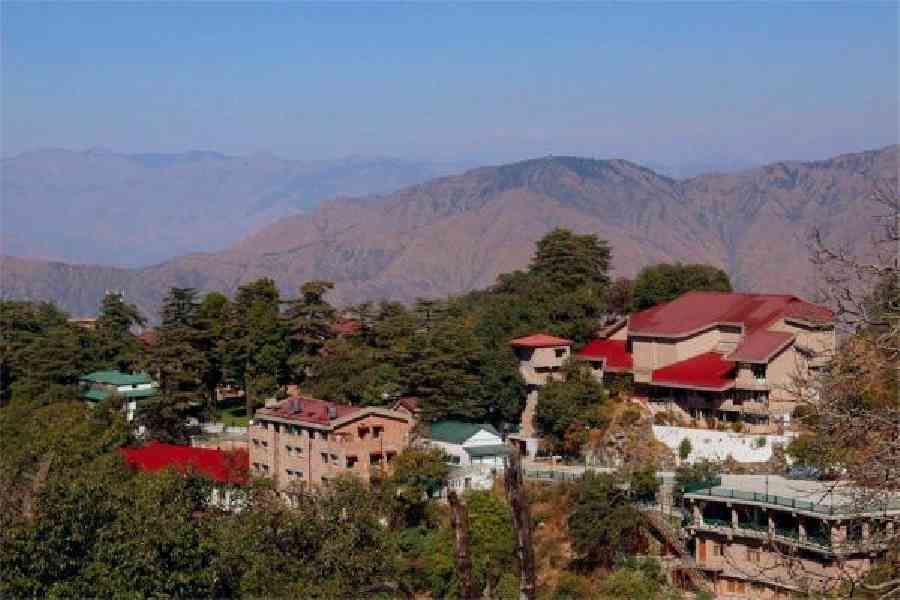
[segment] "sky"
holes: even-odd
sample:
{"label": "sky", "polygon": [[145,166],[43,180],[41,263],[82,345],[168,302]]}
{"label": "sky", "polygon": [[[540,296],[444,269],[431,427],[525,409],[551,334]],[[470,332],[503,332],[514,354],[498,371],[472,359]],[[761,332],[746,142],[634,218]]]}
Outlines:
{"label": "sky", "polygon": [[551,154],[628,159],[669,165],[821,158],[899,142],[900,79],[898,2],[739,2],[505,3],[328,4],[203,2],[167,3],[2,3],[2,155],[48,147],[105,148],[122,152],[176,152],[202,148],[241,155],[267,151],[286,158],[321,159],[357,155],[473,162],[502,162]]}

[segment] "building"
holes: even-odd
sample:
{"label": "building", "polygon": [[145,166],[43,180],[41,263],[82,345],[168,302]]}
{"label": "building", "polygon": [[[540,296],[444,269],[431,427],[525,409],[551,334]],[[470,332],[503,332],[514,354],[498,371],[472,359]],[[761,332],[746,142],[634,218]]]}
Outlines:
{"label": "building", "polygon": [[301,396],[295,396],[256,411],[249,428],[251,474],[273,478],[278,490],[289,496],[317,486],[343,474],[354,474],[367,481],[385,473],[395,456],[407,447],[414,420],[409,414],[379,407],[350,406]]}
{"label": "building", "polygon": [[723,475],[719,486],[685,491],[684,497],[691,520],[685,527],[694,549],[696,565],[708,575],[714,584],[717,597],[788,598],[800,591],[824,595],[849,578],[858,578],[884,555],[890,544],[896,545],[900,531],[900,497],[861,508],[853,489],[831,482],[791,480],[778,476]]}
{"label": "building", "polygon": [[79,390],[81,398],[91,403],[95,403],[105,400],[114,394],[123,398],[127,422],[133,422],[140,400],[155,396],[158,392],[158,384],[146,373],[132,374],[109,370],[107,371],[98,371],[83,375],[79,379]]}
{"label": "building", "polygon": [[605,380],[621,374],[632,374],[636,396],[646,401],[654,412],[671,411],[684,420],[695,419],[703,426],[710,427],[716,421],[736,421],[765,428],[775,423],[787,423],[795,405],[792,383],[825,365],[836,346],[833,314],[828,309],[789,295],[752,294],[713,292],[689,292],[671,301],[633,314],[607,329],[578,352],[577,356],[589,362],[597,377]]}
{"label": "building", "polygon": [[407,414],[414,422],[419,420],[421,413],[421,404],[419,398],[411,396],[404,396],[396,400],[392,406],[392,410]]}
{"label": "building", "polygon": [[560,371],[563,365],[571,356],[571,349],[574,343],[570,340],[542,333],[514,339],[510,343],[519,361],[519,372],[526,385],[526,401],[518,431],[510,437],[518,444],[523,452],[532,457],[537,451],[538,441],[533,421],[537,405],[539,389],[552,380],[558,380],[562,377]]}
{"label": "building", "polygon": [[212,505],[231,510],[238,510],[242,501],[238,490],[248,482],[248,455],[245,450],[225,451],[158,443],[153,443],[141,447],[123,448],[119,450],[126,464],[141,471],[153,472],[166,469],[172,469],[182,473],[194,473],[210,479],[214,484],[210,499]]}
{"label": "building", "polygon": [[494,472],[505,469],[507,457],[513,450],[504,443],[500,435],[492,425],[483,423],[472,423],[450,420],[432,422],[428,427],[427,435],[422,441],[423,445],[434,448],[439,448],[445,452],[451,465],[456,466],[484,465]]}

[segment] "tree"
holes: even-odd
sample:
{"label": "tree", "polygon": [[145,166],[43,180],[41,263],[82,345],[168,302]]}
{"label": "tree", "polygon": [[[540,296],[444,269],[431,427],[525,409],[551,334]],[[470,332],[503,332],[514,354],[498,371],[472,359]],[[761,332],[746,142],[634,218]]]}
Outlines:
{"label": "tree", "polygon": [[509,505],[491,491],[471,491],[465,494],[464,499],[468,513],[470,545],[474,580],[477,589],[490,590],[488,597],[492,596],[497,587],[501,575],[514,567],[516,560],[516,537],[513,529],[512,516]]}
{"label": "tree", "polygon": [[151,351],[150,362],[159,379],[159,395],[142,402],[138,415],[139,422],[146,426],[154,438],[170,441],[184,441],[186,437],[186,420],[189,413],[197,407],[203,406],[206,394],[203,377],[207,372],[205,336],[199,325],[197,291],[191,288],[172,288],[164,300],[161,312],[162,323],[158,329],[158,338]]}
{"label": "tree", "polygon": [[239,383],[246,393],[247,414],[251,419],[259,399],[277,393],[280,384],[288,379],[288,329],[279,309],[280,297],[278,289],[273,280],[264,278],[240,286],[228,311],[226,332],[221,346],[226,373],[228,378]]}
{"label": "tree", "polygon": [[635,309],[642,310],[663,302],[668,302],[689,291],[715,291],[730,292],[732,288],[728,275],[721,269],[705,264],[660,263],[643,268],[635,279],[633,287],[633,304]]}
{"label": "tree", "polygon": [[721,471],[721,465],[716,462],[705,459],[701,459],[691,464],[683,463],[677,467],[676,471],[674,491],[673,496],[680,499],[682,492],[686,489],[695,489],[713,487],[720,484],[719,474]]}
{"label": "tree", "polygon": [[298,380],[303,381],[309,374],[312,366],[320,354],[328,339],[334,336],[332,328],[337,311],[324,299],[325,294],[335,286],[332,282],[315,280],[304,283],[299,290],[299,298],[288,303],[286,317],[289,321],[291,350],[290,366]]}
{"label": "tree", "polygon": [[535,415],[535,423],[554,450],[570,455],[576,454],[587,439],[587,430],[604,423],[600,410],[607,400],[606,390],[594,377],[586,365],[576,362],[570,362],[564,368],[562,381],[551,381],[541,389]]}
{"label": "tree", "polygon": [[217,389],[224,379],[224,368],[222,356],[222,348],[227,316],[229,311],[229,300],[225,295],[217,292],[210,292],[203,298],[197,310],[197,327],[202,333],[201,347],[205,357],[205,369],[202,375],[202,379],[207,391],[207,411],[212,412],[215,407],[217,396]]}
{"label": "tree", "polygon": [[687,461],[693,449],[692,444],[689,438],[685,437],[680,443],[678,449],[678,454],[681,461]]}
{"label": "tree", "polygon": [[586,285],[604,285],[608,283],[608,273],[611,253],[607,242],[599,239],[594,234],[578,235],[567,229],[559,228],[550,232],[537,242],[536,252],[529,268],[529,273],[539,278],[544,278],[561,288],[569,290]]}
{"label": "tree", "polygon": [[398,527],[415,527],[420,525],[426,520],[426,510],[431,499],[438,494],[445,484],[449,469],[444,451],[437,449],[428,449],[424,450],[410,447],[396,456],[392,464],[393,470],[391,474],[384,482],[382,488],[394,525]]}
{"label": "tree", "polygon": [[612,475],[587,472],[578,485],[578,492],[573,511],[568,520],[568,527],[574,550],[586,564],[611,566],[618,555],[634,553],[643,542],[641,513],[628,500],[627,494]]}
{"label": "tree", "polygon": [[655,503],[657,494],[661,485],[660,480],[657,475],[656,464],[647,463],[628,474],[628,485],[630,497],[639,502],[648,503]]}
{"label": "tree", "polygon": [[614,315],[623,315],[631,312],[633,303],[634,289],[634,283],[630,280],[623,277],[618,277],[608,288],[606,294],[606,301],[609,312]]}
{"label": "tree", "polygon": [[135,305],[125,302],[122,294],[115,292],[109,292],[104,296],[100,309],[100,313],[96,322],[96,332],[99,349],[99,361],[109,368],[113,368],[125,372],[131,371],[140,361],[141,353],[140,345],[137,339],[132,333],[132,328],[146,326],[146,320]]}

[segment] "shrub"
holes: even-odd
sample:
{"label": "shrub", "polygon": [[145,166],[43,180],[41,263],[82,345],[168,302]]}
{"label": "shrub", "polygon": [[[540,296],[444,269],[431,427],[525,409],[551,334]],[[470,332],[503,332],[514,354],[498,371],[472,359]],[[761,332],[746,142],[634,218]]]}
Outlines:
{"label": "shrub", "polygon": [[640,421],[641,416],[640,411],[635,408],[630,407],[624,410],[621,415],[621,420],[622,424],[626,427],[630,427],[634,425]]}

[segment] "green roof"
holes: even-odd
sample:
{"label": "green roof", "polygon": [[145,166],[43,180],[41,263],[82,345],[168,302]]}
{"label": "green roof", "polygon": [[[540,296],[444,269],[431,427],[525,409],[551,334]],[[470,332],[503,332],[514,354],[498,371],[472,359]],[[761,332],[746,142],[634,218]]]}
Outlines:
{"label": "green roof", "polygon": [[89,389],[81,393],[82,398],[92,401],[103,401],[114,393],[129,398],[144,398],[154,396],[158,393],[158,388],[154,387],[153,388],[135,389],[121,391],[117,391],[105,389]]}
{"label": "green roof", "polygon": [[145,373],[135,374],[125,373],[118,371],[108,370],[110,371],[97,371],[80,376],[79,380],[119,386],[124,385],[147,384],[152,382],[151,377]]}
{"label": "green roof", "polygon": [[461,444],[470,438],[481,430],[485,430],[495,435],[499,436],[498,432],[492,425],[484,423],[471,423],[459,421],[447,420],[434,422],[430,426],[430,433],[429,438],[433,440],[454,444]]}
{"label": "green roof", "polygon": [[465,448],[466,453],[471,457],[499,456],[503,456],[511,454],[512,450],[509,446],[501,444],[496,445],[478,446],[475,447]]}

